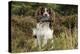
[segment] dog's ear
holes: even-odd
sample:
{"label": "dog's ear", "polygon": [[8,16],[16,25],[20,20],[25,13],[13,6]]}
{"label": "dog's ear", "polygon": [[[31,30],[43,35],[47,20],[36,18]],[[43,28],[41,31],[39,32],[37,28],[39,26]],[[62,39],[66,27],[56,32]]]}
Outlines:
{"label": "dog's ear", "polygon": [[41,12],[43,8],[40,6],[35,12],[35,17],[37,20],[38,22],[40,15],[41,17]]}
{"label": "dog's ear", "polygon": [[41,9],[40,11],[41,7],[39,7],[35,12],[35,17],[38,17],[41,13],[40,14]]}
{"label": "dog's ear", "polygon": [[49,12],[51,20],[51,24],[50,22],[51,25],[52,30],[53,28],[54,23],[55,25],[55,11],[51,8],[49,8],[50,12]]}
{"label": "dog's ear", "polygon": [[55,11],[51,8],[49,8],[49,13],[51,20],[54,20],[55,16]]}
{"label": "dog's ear", "polygon": [[49,12],[50,16],[53,16],[55,13],[53,9],[51,8],[49,8]]}

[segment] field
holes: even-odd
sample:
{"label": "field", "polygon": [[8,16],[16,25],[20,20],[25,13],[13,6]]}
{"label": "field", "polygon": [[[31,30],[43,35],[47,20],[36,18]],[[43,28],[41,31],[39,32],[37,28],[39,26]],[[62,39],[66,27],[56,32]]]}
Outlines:
{"label": "field", "polygon": [[[78,23],[77,23],[78,17],[77,17],[77,13],[73,11],[72,13],[70,11],[72,10],[76,10],[74,9],[75,8],[75,6],[70,6],[70,7],[74,7],[74,8],[71,9],[70,8],[64,12],[67,12],[67,11],[70,12],[70,14],[69,13],[68,14],[66,13],[65,15],[60,13],[60,12],[57,11],[58,8],[53,9],[55,10],[55,22],[53,22],[53,30],[54,30],[54,33],[53,33],[53,40],[54,40],[54,43],[51,43],[50,41],[48,41],[47,45],[41,48],[40,50],[37,45],[37,47],[34,47],[34,40],[35,40],[35,38],[34,39],[32,34],[32,28],[35,28],[37,22],[35,17],[34,14],[32,14],[32,12],[34,13],[35,8],[32,12],[28,12],[23,14],[23,11],[21,15],[19,11],[17,11],[16,7],[18,7],[20,5],[20,3],[13,2],[12,7],[14,7],[14,8],[12,8],[11,13],[12,15],[11,15],[11,49],[13,50],[11,52],[35,52],[35,51],[54,51],[54,50],[69,50],[69,49],[77,49],[78,48],[78,27],[77,26],[78,26]],[[23,4],[28,5],[26,6],[26,9],[27,7],[30,8],[30,10],[32,10],[31,8],[31,6],[28,6],[32,4],[25,4],[24,2]],[[69,7],[69,6],[64,6],[62,7],[62,5],[61,6],[59,6],[59,9],[61,7],[62,9],[63,7]],[[57,6],[57,5],[54,5],[53,7]],[[38,8],[34,6],[33,7]],[[53,46],[53,48],[50,47]],[[48,6],[50,6],[50,4]],[[61,11],[61,10],[58,10]],[[16,11],[17,11],[17,14]],[[24,7],[25,8],[25,6]],[[16,5],[16,6],[15,5]],[[18,6],[17,6],[18,5]],[[23,7],[23,6],[22,6]],[[52,7],[52,6],[51,6]],[[24,9],[25,10],[25,9]]]}
{"label": "field", "polygon": [[[35,40],[32,35],[32,30],[31,29],[35,27],[36,23],[36,20],[34,19],[31,18],[33,17],[27,16],[23,17],[19,16],[12,16],[11,23],[11,38],[12,42],[11,40],[12,47],[11,45],[12,49],[12,52],[23,52],[38,51],[39,50],[38,47],[34,47],[34,40]],[[50,48],[51,44],[49,44],[41,49],[44,50],[60,50],[65,49],[63,50],[68,49],[77,49],[78,41],[77,43],[78,38],[77,33],[77,28],[75,27],[72,31],[72,32],[68,29],[65,27],[63,27],[63,28],[57,31],[54,32],[57,32],[53,34],[54,39],[53,37],[54,43],[52,45],[55,47],[52,49]]]}

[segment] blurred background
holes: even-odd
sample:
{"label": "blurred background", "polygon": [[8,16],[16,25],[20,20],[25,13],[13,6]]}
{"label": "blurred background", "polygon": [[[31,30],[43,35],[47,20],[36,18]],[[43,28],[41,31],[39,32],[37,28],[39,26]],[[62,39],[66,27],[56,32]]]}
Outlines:
{"label": "blurred background", "polygon": [[[49,44],[43,47],[42,50],[43,51],[59,50],[64,50],[73,49],[77,49],[78,47],[78,6],[76,5],[58,4],[44,3],[25,2],[21,2],[17,1],[19,2],[15,1],[17,2],[9,2],[11,3],[10,7],[11,5],[11,46],[8,47],[11,47],[11,52],[26,52],[41,51],[37,49],[39,48],[38,47],[34,47],[34,40],[35,40],[32,35],[32,28],[36,27],[36,23],[37,23],[35,16],[35,13],[37,9],[41,6],[52,8],[55,12],[55,19],[53,23],[53,28],[54,32],[53,36],[54,44]],[[50,46],[53,45],[54,47],[52,50]]]}

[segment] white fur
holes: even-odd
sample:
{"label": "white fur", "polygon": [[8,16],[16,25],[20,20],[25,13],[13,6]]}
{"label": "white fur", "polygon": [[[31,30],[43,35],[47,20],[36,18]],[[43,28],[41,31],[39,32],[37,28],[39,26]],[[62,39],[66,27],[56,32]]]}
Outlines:
{"label": "white fur", "polygon": [[49,26],[49,22],[46,22],[42,23],[37,23],[36,29],[35,27],[33,30],[33,35],[36,35],[37,37],[36,41],[35,39],[36,45],[38,44],[40,48],[41,44],[41,40],[43,39],[43,41],[42,45],[45,46],[43,45],[47,44],[47,40],[50,39],[54,38],[53,37],[53,30],[51,30]]}

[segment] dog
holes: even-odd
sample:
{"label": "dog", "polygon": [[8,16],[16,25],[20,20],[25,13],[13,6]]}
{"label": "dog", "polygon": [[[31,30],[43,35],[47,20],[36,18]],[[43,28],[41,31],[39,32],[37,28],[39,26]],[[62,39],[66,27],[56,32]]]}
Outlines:
{"label": "dog", "polygon": [[[37,10],[37,12],[35,13],[35,15],[37,19],[37,25],[36,25],[36,28],[33,28],[33,35],[35,37],[35,46],[39,46],[40,49],[41,49],[41,46],[45,46],[46,45],[49,39],[53,39],[53,29],[51,27],[54,27],[51,25],[51,22],[54,21],[52,19],[53,12],[51,8],[41,7]],[[53,40],[52,41],[53,42]],[[52,20],[52,21],[51,20]],[[42,43],[41,43],[42,42]]]}

